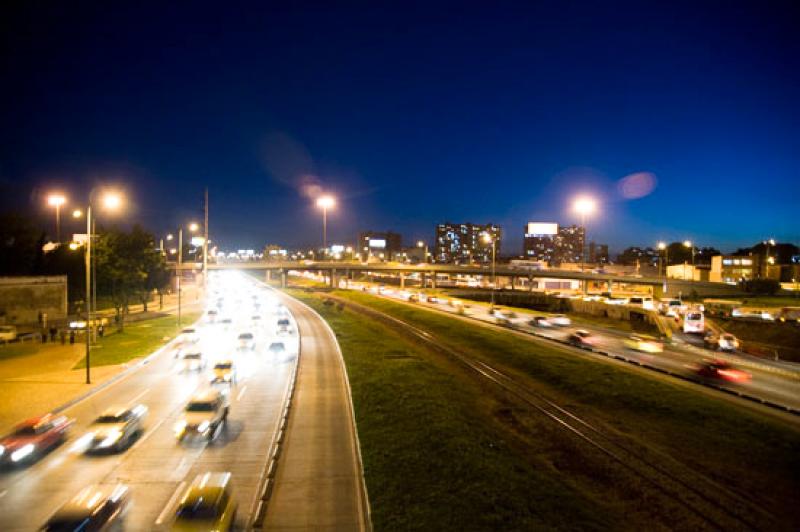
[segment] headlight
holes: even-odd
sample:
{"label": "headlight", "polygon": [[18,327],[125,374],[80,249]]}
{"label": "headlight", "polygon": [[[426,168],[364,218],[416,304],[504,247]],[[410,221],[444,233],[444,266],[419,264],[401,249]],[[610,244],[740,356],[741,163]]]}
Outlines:
{"label": "headlight", "polygon": [[122,436],[123,432],[119,430],[115,430],[110,433],[100,442],[98,446],[102,448],[104,447],[108,447],[115,444]]}
{"label": "headlight", "polygon": [[186,422],[184,421],[179,421],[175,426],[175,433],[179,435],[183,433],[186,427]]}
{"label": "headlight", "polygon": [[204,421],[198,425],[197,430],[201,434],[206,432],[208,429],[210,425],[208,421]]}
{"label": "headlight", "polygon": [[11,460],[14,462],[18,462],[22,460],[31,454],[35,449],[34,444],[28,444],[15,451],[11,455]]}
{"label": "headlight", "polygon": [[0,445],[0,458],[5,452],[5,447],[2,445]]}

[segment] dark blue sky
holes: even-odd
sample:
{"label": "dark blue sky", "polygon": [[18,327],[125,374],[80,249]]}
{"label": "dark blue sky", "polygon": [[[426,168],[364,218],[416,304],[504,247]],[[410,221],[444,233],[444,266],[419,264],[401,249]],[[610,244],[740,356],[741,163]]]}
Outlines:
{"label": "dark blue sky", "polygon": [[[319,185],[340,197],[340,208],[330,216],[330,240],[352,240],[359,229],[395,229],[409,241],[432,237],[435,224],[445,220],[501,223],[511,252],[521,247],[522,227],[527,220],[574,222],[568,202],[581,191],[601,199],[600,211],[589,223],[590,238],[620,247],[686,238],[727,249],[773,236],[782,241],[800,241],[800,75],[797,14],[788,2],[549,2],[518,5],[487,2],[480,7],[426,2],[340,7],[204,3],[120,7],[111,3],[31,2],[2,14],[2,118],[0,174],[6,205],[19,202],[41,211],[38,192],[59,185],[74,199],[102,180],[124,183],[134,200],[133,218],[160,232],[200,213],[203,185],[210,188],[212,236],[226,248],[259,247],[264,244],[311,245],[320,241],[321,219],[302,185]],[[656,175],[657,187],[644,198],[623,199],[617,184],[624,176],[644,171]]]}

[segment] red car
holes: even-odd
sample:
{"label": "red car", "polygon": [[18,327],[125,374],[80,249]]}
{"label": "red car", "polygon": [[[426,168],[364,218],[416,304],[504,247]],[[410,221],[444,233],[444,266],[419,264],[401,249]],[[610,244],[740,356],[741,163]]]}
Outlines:
{"label": "red car", "polygon": [[751,377],[749,373],[733,367],[727,362],[720,360],[716,360],[702,364],[698,369],[697,372],[700,377],[718,379],[733,382],[745,382],[749,381]]}
{"label": "red car", "polygon": [[16,427],[13,433],[0,440],[0,464],[11,464],[28,463],[33,461],[64,441],[68,429],[73,421],[64,416],[58,416],[49,414],[40,417],[32,418],[21,423]]}

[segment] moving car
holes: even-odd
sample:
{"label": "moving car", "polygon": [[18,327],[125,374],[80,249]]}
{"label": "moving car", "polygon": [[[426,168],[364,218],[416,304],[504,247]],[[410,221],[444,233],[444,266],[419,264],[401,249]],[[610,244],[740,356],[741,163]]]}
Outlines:
{"label": "moving car", "polygon": [[17,330],[15,326],[11,325],[0,325],[0,342],[7,342],[16,340],[17,336]]}
{"label": "moving car", "polygon": [[732,334],[728,333],[724,333],[718,336],[713,333],[709,333],[704,339],[704,344],[706,348],[729,352],[735,352],[740,346],[739,340]]}
{"label": "moving car", "polygon": [[735,368],[725,361],[719,360],[703,363],[697,369],[697,374],[704,378],[722,380],[732,382],[745,382],[749,381],[751,377],[749,373]]}
{"label": "moving car", "polygon": [[240,350],[255,350],[255,340],[253,334],[249,332],[245,332],[240,334],[239,335],[237,341],[237,348]]}
{"label": "moving car", "polygon": [[578,347],[584,348],[588,348],[592,347],[595,342],[594,338],[591,333],[585,330],[579,329],[574,332],[570,334],[567,341],[572,345]]}
{"label": "moving car", "polygon": [[542,316],[536,316],[529,322],[533,327],[552,328],[553,325],[546,317]]}
{"label": "moving car", "polygon": [[228,360],[221,360],[216,362],[213,368],[213,378],[212,382],[236,382],[236,370],[232,360],[226,359]]}
{"label": "moving car", "polygon": [[181,360],[183,365],[182,367],[184,371],[197,371],[201,370],[206,366],[206,362],[202,355],[202,353],[198,351],[193,350],[182,353]]}
{"label": "moving car", "polygon": [[652,337],[644,335],[632,335],[625,339],[624,343],[627,348],[638,351],[648,353],[659,353],[663,352],[663,343]]}
{"label": "moving car", "polygon": [[558,326],[570,326],[571,322],[570,318],[565,315],[561,314],[554,315],[548,316],[547,321],[553,325]]}
{"label": "moving car", "polygon": [[226,422],[229,408],[227,395],[222,394],[219,390],[210,388],[194,394],[185,408],[182,418],[175,427],[176,438],[180,441],[187,437],[206,437],[210,442],[214,438],[217,428]]}
{"label": "moving car", "polygon": [[175,513],[175,520],[172,526],[173,531],[216,531],[231,530],[234,526],[237,507],[232,495],[231,484],[231,474],[227,472],[214,473],[208,472],[197,476],[190,485],[178,504]]}
{"label": "moving car", "polygon": [[118,452],[127,447],[143,432],[143,423],[148,410],[145,405],[140,404],[132,407],[111,407],[95,420],[87,434],[82,438],[86,445],[86,453],[110,451]]}
{"label": "moving car", "polygon": [[184,328],[181,332],[179,338],[179,342],[185,344],[193,344],[199,342],[199,335],[195,328]]}
{"label": "moving car", "polygon": [[73,421],[64,416],[57,416],[50,413],[43,416],[29,419],[16,426],[13,433],[0,440],[0,464],[15,464],[29,463],[63,442],[66,438],[67,432]]}
{"label": "moving car", "polygon": [[217,319],[218,315],[218,311],[215,309],[210,309],[212,310],[208,310],[206,317],[207,317],[207,321],[210,323],[215,323]]}
{"label": "moving car", "polygon": [[274,342],[272,342],[269,347],[269,351],[275,354],[281,353],[285,351],[285,346],[284,342],[278,341]]}
{"label": "moving car", "polygon": [[120,524],[129,505],[129,492],[128,487],[122,484],[114,485],[92,485],[82,490],[72,499],[59,508],[40,530],[48,532],[76,532],[109,530]]}
{"label": "moving car", "polygon": [[287,334],[291,332],[291,327],[290,320],[284,317],[277,320],[277,334]]}
{"label": "moving car", "polygon": [[684,317],[682,331],[687,334],[698,333],[703,334],[705,331],[705,326],[703,313],[698,310],[691,310],[686,313]]}

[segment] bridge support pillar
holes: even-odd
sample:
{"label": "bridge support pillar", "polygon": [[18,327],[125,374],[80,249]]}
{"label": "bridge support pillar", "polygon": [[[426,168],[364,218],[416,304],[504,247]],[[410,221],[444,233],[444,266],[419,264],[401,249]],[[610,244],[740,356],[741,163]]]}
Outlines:
{"label": "bridge support pillar", "polygon": [[511,275],[509,279],[510,279],[510,287],[512,291],[515,290],[515,286],[516,276]]}
{"label": "bridge support pillar", "polygon": [[530,275],[528,277],[528,284],[529,292],[532,292],[533,290],[533,277],[534,276]]}
{"label": "bridge support pillar", "polygon": [[335,269],[331,269],[329,273],[329,282],[330,288],[337,288],[336,275],[336,271]]}
{"label": "bridge support pillar", "polygon": [[287,273],[285,270],[281,270],[280,274],[281,282],[281,287],[286,289],[287,285]]}
{"label": "bridge support pillar", "polygon": [[427,274],[423,272],[424,273],[420,273],[420,288],[425,289],[427,286]]}
{"label": "bridge support pillar", "polygon": [[399,275],[400,287],[402,289],[406,288],[405,287],[405,275],[404,273],[400,273]]}
{"label": "bridge support pillar", "polygon": [[582,282],[582,290],[583,294],[587,294],[588,293],[589,281],[588,279],[584,279]]}
{"label": "bridge support pillar", "polygon": [[431,287],[432,289],[436,289],[436,274],[437,273],[433,272],[431,274]]}
{"label": "bridge support pillar", "polygon": [[265,273],[265,280],[267,283],[268,284],[271,282],[272,278],[272,270],[268,269],[267,269]]}

